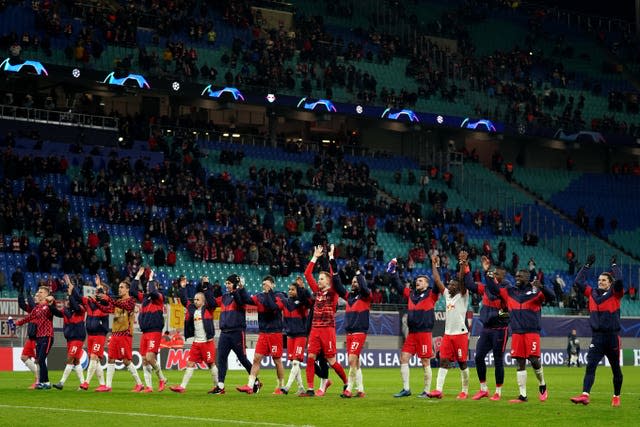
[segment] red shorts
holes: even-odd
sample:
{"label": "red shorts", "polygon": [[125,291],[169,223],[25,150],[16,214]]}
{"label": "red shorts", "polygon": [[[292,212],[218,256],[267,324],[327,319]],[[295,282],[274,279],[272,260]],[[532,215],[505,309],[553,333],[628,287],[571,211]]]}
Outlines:
{"label": "red shorts", "polygon": [[306,346],[306,337],[287,337],[287,348],[288,360],[293,360],[304,361],[304,350]]}
{"label": "red shorts", "polygon": [[416,354],[421,359],[433,357],[432,342],[432,332],[409,332],[409,333],[400,351],[411,354]]}
{"label": "red shorts", "polygon": [[540,357],[541,353],[540,346],[540,337],[539,333],[513,333],[511,339],[511,356],[514,358],[527,358],[531,356],[535,356]]}
{"label": "red shorts", "polygon": [[468,357],[468,334],[449,335],[445,334],[443,337],[440,348],[440,359],[446,359],[450,361],[466,362]]}
{"label": "red shorts", "polygon": [[99,359],[103,359],[106,336],[104,335],[89,335],[87,339],[87,343],[88,351],[90,355],[96,355]]}
{"label": "red shorts", "polygon": [[260,354],[264,356],[270,356],[276,358],[281,358],[283,351],[283,338],[282,333],[260,333],[257,341],[255,350],[255,354]]}
{"label": "red shorts", "polygon": [[311,354],[315,354],[317,355],[321,350],[326,358],[333,358],[336,354],[336,337],[335,328],[331,327],[325,327],[323,328],[312,328],[309,336],[307,352]]}
{"label": "red shorts", "polygon": [[360,356],[361,352],[363,348],[367,337],[367,333],[352,333],[347,335],[347,355],[353,355]]}
{"label": "red shorts", "polygon": [[83,341],[77,340],[67,341],[67,357],[72,358],[78,360],[82,357],[83,351]]}
{"label": "red shorts", "polygon": [[143,358],[147,353],[153,353],[158,354],[162,337],[162,332],[148,332],[142,334],[140,341],[140,353]]}
{"label": "red shorts", "polygon": [[27,339],[24,344],[24,345],[21,356],[24,356],[30,358],[36,358],[36,340],[31,339]]}
{"label": "red shorts", "polygon": [[216,350],[215,345],[213,340],[205,342],[193,342],[189,352],[188,361],[192,362],[197,363],[203,362],[207,364],[214,364],[216,359]]}
{"label": "red shorts", "polygon": [[111,335],[108,351],[108,358],[118,360],[132,360],[132,336],[115,336]]}

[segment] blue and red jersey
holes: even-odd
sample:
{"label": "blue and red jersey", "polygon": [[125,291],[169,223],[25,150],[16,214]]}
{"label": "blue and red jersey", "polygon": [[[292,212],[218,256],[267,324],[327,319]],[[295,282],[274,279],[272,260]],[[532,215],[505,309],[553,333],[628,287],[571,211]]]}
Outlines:
{"label": "blue and red jersey", "polygon": [[554,293],[550,290],[543,287],[539,289],[535,288],[530,284],[520,287],[499,288],[495,282],[489,281],[486,285],[492,293],[499,294],[502,299],[506,304],[510,314],[510,325],[512,332],[521,334],[528,333],[540,333],[541,309],[544,301],[553,301],[555,297]]}
{"label": "blue and red jersey", "polygon": [[624,290],[621,273],[617,265],[613,264],[611,272],[614,278],[614,282],[609,290],[604,290],[588,286],[584,281],[589,270],[590,269],[584,265],[576,277],[575,284],[580,292],[588,298],[588,307],[590,314],[589,322],[592,329],[593,333],[608,334],[618,334],[621,328],[620,319],[620,310],[621,300],[624,295]]}
{"label": "blue and red jersey", "polygon": [[68,300],[69,306],[64,308],[62,311],[63,317],[63,330],[64,336],[67,341],[84,341],[86,337],[85,310],[81,303],[81,297],[77,289],[75,286]]}
{"label": "blue and red jersey", "polygon": [[410,332],[431,332],[435,322],[435,313],[434,311],[435,305],[440,295],[438,289],[429,287],[423,291],[419,292],[415,289],[405,288],[397,273],[391,275],[391,284],[395,287],[399,294],[403,296],[408,301],[407,324]]}
{"label": "blue and red jersey", "polygon": [[276,296],[274,292],[262,292],[251,297],[252,304],[257,307],[258,317],[258,327],[260,333],[269,333],[282,332],[283,328],[283,324],[281,306],[278,305],[276,301]]}
{"label": "blue and red jersey", "polygon": [[[207,340],[213,339],[215,335],[214,314],[217,304],[212,289],[208,289],[203,292],[205,296],[205,304],[200,309],[202,312],[202,320],[204,329],[206,334]],[[180,288],[180,302],[186,307],[184,334],[186,339],[193,337],[195,334],[194,313],[199,309],[188,299],[188,292],[186,288]]]}
{"label": "blue and red jersey", "polygon": [[309,308],[312,303],[311,295],[307,289],[297,287],[297,295],[294,297],[286,297],[281,294],[276,295],[277,301],[281,308],[283,316],[284,330],[288,337],[299,337],[306,336],[308,332],[307,327],[307,320],[309,313]]}
{"label": "blue and red jersey", "polygon": [[341,281],[339,274],[333,274],[334,285],[338,293],[346,302],[344,327],[347,333],[364,333],[368,332],[369,326],[371,299],[371,292],[367,284],[365,277],[361,274],[355,275],[359,285],[359,290],[347,292]]}
{"label": "blue and red jersey", "polygon": [[[469,273],[464,276],[465,283],[465,287],[472,292],[482,296],[482,306],[479,312],[479,319],[482,323],[484,328],[493,329],[499,329],[509,327],[509,312],[505,301],[497,294],[492,293],[485,284],[475,282]],[[491,282],[502,288],[511,286],[508,281],[504,281],[498,285],[495,278],[491,277],[485,276],[485,282]]]}
{"label": "blue and red jersey", "polygon": [[81,302],[86,312],[86,317],[85,321],[87,334],[91,336],[94,335],[106,335],[109,331],[109,313],[113,313],[113,308],[105,301],[98,300],[93,297],[82,297]]}
{"label": "blue and red jersey", "polygon": [[[143,333],[150,332],[161,332],[164,328],[164,296],[158,291],[154,281],[150,281],[147,285],[147,294],[140,291],[135,293],[136,301],[142,304],[138,315],[138,321],[140,329]],[[134,280],[131,287],[137,289],[139,284],[139,280]]]}
{"label": "blue and red jersey", "polygon": [[[18,296],[18,303],[20,308],[25,312],[30,313],[36,305],[31,294],[27,292],[26,300],[22,292],[20,292]],[[30,322],[27,328],[27,335],[29,339],[35,340],[37,336],[37,328],[35,323]]]}
{"label": "blue and red jersey", "polygon": [[216,298],[216,303],[221,309],[219,322],[219,326],[222,332],[243,331],[246,329],[246,319],[245,308],[247,304],[252,304],[252,301],[244,288],[239,288]]}

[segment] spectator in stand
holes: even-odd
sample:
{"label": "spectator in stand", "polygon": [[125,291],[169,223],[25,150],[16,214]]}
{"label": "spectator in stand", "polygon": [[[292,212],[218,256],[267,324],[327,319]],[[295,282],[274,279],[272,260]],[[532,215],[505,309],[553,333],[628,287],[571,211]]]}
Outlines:
{"label": "spectator in stand", "polygon": [[576,259],[575,253],[572,250],[571,248],[568,248],[565,256],[568,266],[568,274],[571,275],[575,275]]}

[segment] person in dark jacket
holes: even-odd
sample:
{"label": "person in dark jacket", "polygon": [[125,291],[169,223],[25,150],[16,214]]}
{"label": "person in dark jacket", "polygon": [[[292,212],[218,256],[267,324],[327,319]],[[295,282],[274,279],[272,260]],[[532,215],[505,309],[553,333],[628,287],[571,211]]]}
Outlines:
{"label": "person in dark jacket", "polygon": [[[86,318],[85,322],[87,335],[87,349],[90,359],[84,386],[88,387],[94,374],[96,375],[99,383],[99,387],[105,387],[104,371],[100,362],[104,356],[106,336],[109,330],[109,313],[113,313],[113,308],[109,306],[106,301],[98,299],[94,296],[83,296],[80,301],[86,312]],[[108,284],[102,282],[99,276],[95,275],[96,295],[105,294],[109,289]]]}
{"label": "person in dark jacket", "polygon": [[[227,359],[232,350],[239,361],[249,374],[250,373],[252,364],[246,357],[245,338],[246,322],[246,315],[245,313],[246,305],[253,303],[244,287],[244,280],[236,274],[232,274],[226,278],[225,284],[227,292],[221,296],[216,298],[217,305],[221,307],[221,311],[219,325],[221,331],[218,343],[217,363],[219,374],[218,385],[208,393],[217,395],[225,393],[224,382],[226,375],[228,364]],[[256,390],[253,392],[259,391],[260,382],[256,380]]]}
{"label": "person in dark jacket", "polygon": [[[284,329],[287,336],[287,356],[292,365],[287,384],[281,390],[284,394],[288,393],[295,379],[298,385],[298,396],[306,393],[302,379],[301,372],[301,364],[304,360],[304,350],[306,346],[306,337],[308,333],[307,325],[309,313],[309,309],[312,304],[312,300],[311,295],[305,287],[301,276],[298,276],[295,281],[290,284],[288,288],[287,298],[284,301],[283,315]],[[315,372],[320,372],[317,368]]]}
{"label": "person in dark jacket", "polygon": [[620,366],[620,310],[621,300],[624,295],[624,289],[621,272],[613,256],[611,260],[611,271],[599,274],[597,288],[590,287],[584,282],[591,267],[595,262],[595,255],[589,255],[587,261],[576,277],[575,285],[578,291],[589,299],[588,305],[590,313],[589,321],[592,331],[592,339],[587,356],[587,364],[583,382],[583,394],[571,398],[572,403],[587,405],[590,401],[590,391],[595,380],[595,373],[597,366],[603,357],[607,358],[611,367],[613,375],[613,386],[614,390],[611,405],[615,407],[620,406],[620,396],[623,380],[623,376]]}
{"label": "person in dark jacket", "polygon": [[[482,296],[482,307],[479,314],[479,319],[482,324],[482,330],[476,345],[475,361],[477,374],[480,384],[480,389],[471,399],[478,400],[489,396],[489,390],[486,383],[486,374],[487,370],[485,359],[489,351],[493,351],[494,369],[496,388],[495,392],[489,399],[493,401],[501,400],[501,392],[504,381],[504,354],[509,334],[509,313],[506,305],[499,295],[492,293],[485,284],[469,280],[465,285],[470,291]],[[491,264],[487,263],[482,265],[485,275],[485,283],[490,281],[502,288],[511,286],[505,278],[506,271],[502,266],[491,270]]]}
{"label": "person in dark jacket", "polygon": [[52,386],[61,391],[72,370],[75,371],[80,383],[79,390],[87,390],[89,385],[85,382],[83,370],[80,362],[83,352],[83,347],[86,337],[85,314],[85,310],[81,304],[81,296],[68,275],[64,274],[63,279],[67,288],[68,299],[62,312],[63,316],[63,330],[64,336],[67,341],[67,362],[60,381]]}
{"label": "person in dark jacket", "polygon": [[153,270],[149,270],[149,275],[146,284],[146,292],[142,291],[141,281],[146,269],[140,266],[131,287],[133,296],[141,306],[138,316],[138,322],[142,335],[140,339],[139,352],[143,359],[143,375],[145,383],[144,393],[153,392],[152,379],[152,373],[155,372],[159,380],[158,392],[164,391],[166,380],[160,365],[157,361],[157,355],[159,351],[162,337],[162,331],[164,327],[164,296],[159,292],[157,283],[154,279],[154,274]]}
{"label": "person in dark jacket", "polygon": [[[541,310],[543,302],[551,302],[555,300],[555,295],[552,290],[546,288],[536,279],[530,282],[530,272],[521,269],[516,275],[516,287],[500,287],[490,280],[487,284],[487,288],[494,294],[499,295],[506,304],[510,314],[510,325],[512,332],[511,355],[517,362],[517,382],[520,394],[518,398],[508,401],[512,403],[523,403],[528,401],[526,386],[527,377],[526,364],[528,359],[533,368],[539,385],[539,401],[546,401],[548,397],[547,388],[541,363],[540,334]],[[482,262],[484,266],[489,260],[483,257]]]}
{"label": "person in dark jacket", "polygon": [[[351,279],[351,286],[348,292],[342,283],[337,264],[332,259],[333,282],[339,296],[346,301],[344,328],[347,335],[347,351],[349,367],[347,386],[340,396],[344,398],[357,397],[361,398],[365,396],[360,360],[360,355],[365,344],[369,327],[369,315],[372,293],[368,286],[367,281],[362,273],[361,269],[356,270],[355,274]],[[355,387],[358,392],[352,392]]]}
{"label": "person in dark jacket", "polygon": [[251,297],[252,302],[257,308],[259,333],[252,365],[247,384],[243,386],[237,387],[237,390],[248,394],[252,394],[260,368],[260,364],[265,357],[271,356],[275,365],[278,383],[273,393],[278,395],[283,394],[282,389],[284,386],[284,368],[282,363],[283,341],[283,324],[282,311],[285,305],[283,301],[286,297],[275,292],[275,281],[273,277],[269,275],[263,278],[262,285],[262,292]]}
{"label": "person in dark jacket", "polygon": [[388,265],[387,271],[391,276],[391,282],[398,294],[403,296],[408,301],[407,316],[407,324],[409,331],[400,353],[400,369],[404,388],[393,396],[398,398],[411,396],[409,361],[412,355],[416,355],[420,358],[424,371],[424,390],[419,396],[425,398],[429,396],[432,379],[432,372],[430,361],[433,356],[432,337],[432,329],[435,322],[434,307],[440,295],[438,287],[431,287],[428,277],[420,274],[416,279],[413,287],[405,287],[397,271],[397,259],[394,258]]}
{"label": "person in dark jacket", "polygon": [[186,339],[193,337],[193,341],[189,354],[187,365],[181,384],[169,387],[171,391],[178,393],[184,393],[195,369],[196,363],[205,363],[209,369],[214,387],[210,391],[214,391],[218,384],[218,370],[215,362],[216,358],[216,350],[214,340],[215,333],[214,320],[214,312],[217,306],[212,286],[208,286],[208,278],[204,276],[201,288],[203,291],[196,293],[192,303],[188,298],[188,293],[186,287],[187,281],[185,277],[180,278],[180,302],[186,307],[184,334]]}

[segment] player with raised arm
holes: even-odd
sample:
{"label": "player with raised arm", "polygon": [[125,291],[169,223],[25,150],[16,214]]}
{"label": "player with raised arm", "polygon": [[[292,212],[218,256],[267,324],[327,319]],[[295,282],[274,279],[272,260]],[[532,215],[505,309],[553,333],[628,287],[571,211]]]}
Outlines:
{"label": "player with raised arm", "polygon": [[572,403],[587,405],[590,401],[590,392],[595,380],[595,371],[602,358],[606,357],[611,367],[613,376],[613,394],[611,405],[615,407],[620,407],[620,398],[623,376],[620,366],[620,355],[621,343],[619,333],[621,328],[620,319],[620,304],[624,294],[622,275],[614,256],[611,260],[611,272],[604,272],[599,275],[596,289],[586,285],[585,281],[591,267],[595,262],[595,255],[589,255],[587,261],[576,277],[574,285],[580,293],[586,296],[589,301],[588,305],[590,314],[589,323],[592,330],[592,339],[587,356],[587,364],[583,381],[583,394],[571,398]]}
{"label": "player with raised arm", "polygon": [[88,390],[88,383],[85,382],[83,370],[80,361],[83,351],[83,347],[86,336],[85,315],[85,310],[82,305],[81,296],[77,288],[66,274],[62,277],[67,286],[68,299],[65,307],[62,311],[63,317],[63,330],[64,336],[67,341],[67,362],[60,381],[52,386],[61,391],[72,370],[75,371],[80,383],[78,390]]}
{"label": "player with raised arm", "polygon": [[282,309],[285,307],[282,301],[282,297],[277,298],[275,290],[275,281],[273,277],[269,275],[263,278],[262,285],[262,292],[251,297],[252,303],[257,307],[259,332],[252,365],[247,384],[243,386],[237,387],[237,390],[248,394],[252,394],[260,368],[260,364],[265,357],[271,356],[275,365],[278,383],[273,394],[283,394],[282,389],[284,386],[284,368],[282,363],[283,343],[283,326]]}
{"label": "player with raised arm", "polygon": [[[497,295],[492,293],[484,283],[475,283],[470,276],[465,276],[465,284],[468,290],[482,296],[482,306],[479,313],[479,319],[482,324],[482,330],[476,345],[475,361],[477,374],[480,384],[480,389],[471,399],[478,400],[489,396],[489,391],[486,381],[487,369],[485,359],[489,351],[493,352],[496,388],[494,393],[489,399],[496,402],[501,399],[502,386],[504,382],[504,354],[509,334],[509,313],[505,302]],[[491,266],[488,257],[483,257],[482,266],[485,276],[485,282],[491,281],[501,288],[512,286],[505,280],[506,270],[500,266],[490,271]]]}
{"label": "player with raised arm", "polygon": [[[305,279],[314,295],[313,318],[307,348],[307,365],[306,369],[307,387],[306,397],[312,397],[316,395],[314,388],[315,364],[316,355],[322,351],[328,363],[341,378],[346,387],[347,381],[345,371],[336,359],[336,342],[335,315],[338,299],[338,295],[332,283],[332,272],[320,271],[317,283],[313,276],[313,271],[317,261],[324,251],[323,246],[319,245],[314,248],[313,255],[304,272]],[[330,257],[333,257],[333,246],[331,244]]]}
{"label": "player with raised arm", "polygon": [[143,392],[148,393],[153,392],[152,377],[152,373],[155,372],[159,380],[158,391],[162,392],[166,384],[166,379],[163,373],[160,365],[157,361],[157,355],[159,351],[164,325],[164,297],[158,290],[158,285],[154,278],[154,271],[150,270],[148,279],[146,285],[146,292],[142,292],[141,279],[145,271],[141,265],[132,284],[133,295],[141,305],[140,311],[138,315],[138,321],[142,335],[140,339],[139,351],[142,358],[144,380],[146,385]]}
{"label": "player with raised arm", "polygon": [[305,287],[299,275],[299,279],[291,283],[288,288],[287,298],[283,300],[284,305],[282,309],[284,326],[284,329],[287,336],[287,357],[292,366],[286,385],[280,391],[286,395],[295,380],[298,385],[298,394],[305,393],[305,389],[301,374],[301,364],[304,360],[304,350],[306,346],[307,330],[307,319],[311,303],[311,295]]}
{"label": "player with raised arm", "polygon": [[105,299],[98,298],[98,296],[108,291],[108,286],[101,281],[100,277],[96,274],[95,278],[96,292],[95,296],[83,296],[80,301],[86,313],[86,317],[85,321],[87,336],[87,347],[90,361],[87,370],[87,374],[85,382],[82,386],[88,388],[94,373],[98,379],[99,387],[95,390],[106,388],[105,383],[104,372],[101,363],[104,353],[106,339],[106,335],[109,330],[109,313],[113,313],[113,307],[111,307]]}
{"label": "player with raised arm", "polygon": [[517,382],[520,394],[518,398],[508,401],[512,403],[523,403],[528,401],[526,386],[527,378],[526,363],[529,359],[539,383],[539,401],[547,401],[548,393],[541,362],[540,335],[541,309],[544,301],[553,301],[555,297],[554,293],[542,285],[537,279],[529,284],[529,271],[521,270],[516,273],[516,286],[507,288],[499,286],[491,280],[486,285],[491,292],[500,296],[507,305],[510,315],[510,326],[512,330],[511,356],[517,361]]}
{"label": "player with raised arm", "polygon": [[418,397],[428,399],[432,381],[432,372],[430,361],[433,356],[432,337],[432,331],[435,321],[434,307],[440,295],[438,288],[430,288],[428,276],[418,275],[415,280],[415,287],[405,287],[397,271],[397,261],[394,257],[389,263],[387,269],[391,279],[391,285],[408,301],[407,314],[407,324],[409,331],[400,353],[400,370],[404,388],[393,396],[398,398],[411,396],[410,385],[410,379],[409,360],[413,355],[417,355],[423,367],[424,375],[424,390]]}
{"label": "player with raised arm", "polygon": [[186,287],[187,281],[185,277],[180,278],[180,301],[186,307],[184,332],[186,338],[193,338],[186,369],[181,384],[169,387],[172,392],[184,393],[195,369],[196,363],[205,363],[209,369],[213,385],[212,391],[218,384],[218,371],[215,361],[216,359],[214,313],[217,306],[213,288],[209,285],[208,276],[203,276],[200,291],[195,294],[193,302],[189,301]]}
{"label": "player with raised arm", "polygon": [[[225,393],[225,387],[224,383],[226,376],[228,364],[228,356],[232,350],[239,361],[249,374],[250,374],[252,365],[246,356],[246,343],[245,339],[246,321],[246,305],[253,303],[244,287],[244,279],[236,274],[233,274],[227,277],[225,284],[227,292],[221,296],[216,298],[216,303],[221,309],[219,327],[221,331],[218,343],[218,347],[217,362],[219,374],[218,385],[208,393],[217,395]],[[256,378],[254,393],[260,390],[261,384]]]}
{"label": "player with raised arm", "polygon": [[[347,350],[349,369],[347,387],[340,396],[344,398],[359,397],[365,397],[364,387],[360,361],[360,355],[365,344],[369,327],[369,315],[371,303],[371,291],[368,286],[366,279],[359,269],[351,280],[351,286],[348,292],[342,284],[338,268],[334,258],[330,254],[330,261],[333,274],[333,282],[339,296],[346,301],[344,327],[347,334]],[[357,388],[357,392],[353,394],[353,388]]]}
{"label": "player with raised arm", "polygon": [[54,340],[53,320],[53,316],[62,317],[62,313],[55,307],[55,299],[50,293],[49,288],[41,286],[36,293],[35,299],[38,303],[28,315],[16,322],[16,326],[21,326],[27,323],[33,322],[36,326],[36,353],[39,369],[39,379],[35,389],[52,389],[49,380],[47,362],[47,357]]}
{"label": "player with raised arm", "polygon": [[[37,328],[35,323],[30,322],[27,328],[27,338],[24,343],[22,352],[21,359],[27,367],[34,375],[34,381],[29,388],[34,390],[39,381],[39,369],[36,356],[36,348]],[[26,291],[26,298],[24,288],[20,288],[18,295],[18,302],[20,309],[28,313],[30,313],[36,306],[39,302],[34,300],[29,291]]]}
{"label": "player with raised arm", "polygon": [[112,389],[112,383],[115,370],[115,360],[121,360],[134,379],[136,386],[130,391],[135,392],[141,392],[144,388],[139,376],[135,367],[131,362],[132,356],[132,342],[135,302],[134,298],[130,296],[130,283],[126,280],[120,282],[118,288],[118,299],[113,299],[104,293],[96,294],[96,297],[100,300],[105,300],[113,309],[112,333],[108,348],[108,357],[106,381],[106,385],[97,388],[96,392],[110,392]]}
{"label": "player with raised arm", "polygon": [[432,273],[434,282],[440,293],[444,295],[446,301],[445,324],[445,330],[440,349],[440,364],[436,384],[436,389],[429,393],[429,397],[439,399],[443,397],[443,389],[448,370],[452,367],[454,362],[458,363],[461,375],[462,390],[456,397],[461,400],[468,398],[469,370],[467,366],[468,348],[468,329],[466,323],[466,316],[469,300],[469,294],[465,286],[465,276],[470,276],[466,251],[459,251],[459,270],[457,278],[450,280],[446,287],[439,276],[439,258],[437,254],[432,257]]}

